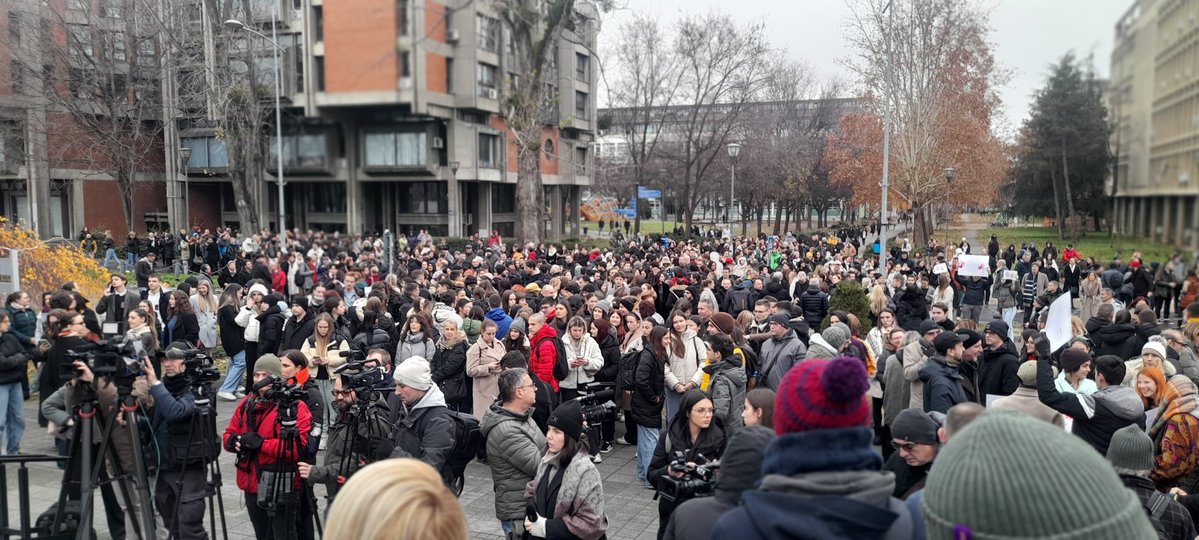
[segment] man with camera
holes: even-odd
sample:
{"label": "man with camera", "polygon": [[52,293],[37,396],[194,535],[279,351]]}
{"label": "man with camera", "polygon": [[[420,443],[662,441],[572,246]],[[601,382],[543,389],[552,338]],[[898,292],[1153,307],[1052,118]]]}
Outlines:
{"label": "man with camera", "polygon": [[217,447],[202,437],[202,412],[196,406],[192,380],[186,373],[186,351],[172,343],[162,363],[162,380],[157,377],[148,358],[143,360],[145,374],[154,402],[151,424],[159,454],[160,467],[155,488],[155,504],[169,534],[178,540],[201,540],[206,538],[203,522],[205,506],[204,499],[208,494],[205,463],[216,458]]}
{"label": "man with camera", "polygon": [[387,458],[391,450],[390,443],[391,427],[388,422],[388,408],[377,388],[377,384],[387,373],[380,367],[354,369],[349,367],[335,377],[332,393],[338,420],[330,427],[324,465],[316,465],[302,462],[298,464],[299,474],[313,484],[325,483],[330,504],[342,484],[353,474],[366,465]]}
{"label": "man with camera", "polygon": [[292,540],[296,538],[302,479],[295,472],[311,428],[311,413],[302,400],[302,391],[289,390],[283,383],[281,362],[275,354],[264,354],[255,362],[252,387],[235,411],[223,437],[225,450],[237,454],[237,486],[245,492],[247,503],[246,507],[257,538],[261,540]]}

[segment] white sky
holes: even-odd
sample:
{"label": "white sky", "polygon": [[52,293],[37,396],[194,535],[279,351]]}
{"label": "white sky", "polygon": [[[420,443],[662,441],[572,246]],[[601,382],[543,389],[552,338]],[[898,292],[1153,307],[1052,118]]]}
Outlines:
{"label": "white sky", "polygon": [[[1010,80],[1000,91],[1005,121],[1000,130],[1011,131],[1026,117],[1033,94],[1043,84],[1049,66],[1071,49],[1080,57],[1093,56],[1097,76],[1106,78],[1110,69],[1110,57],[1115,23],[1132,4],[1134,0],[984,0],[984,5],[991,7],[992,41],[995,45],[997,64],[1010,73]],[[600,47],[602,51],[623,20],[627,20],[632,12],[656,15],[664,25],[672,24],[683,13],[704,13],[714,10],[730,13],[741,23],[765,21],[767,34],[772,46],[785,49],[825,75],[838,76],[852,85],[857,83],[838,60],[853,54],[845,41],[843,23],[849,12],[845,0],[743,0],[733,3],[723,0],[616,0],[628,8],[605,15]],[[600,105],[606,103],[606,96],[601,96]]]}

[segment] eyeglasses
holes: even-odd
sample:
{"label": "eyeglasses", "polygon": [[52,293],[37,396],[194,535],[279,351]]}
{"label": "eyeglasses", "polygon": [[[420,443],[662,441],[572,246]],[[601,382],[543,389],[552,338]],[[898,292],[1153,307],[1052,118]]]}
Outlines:
{"label": "eyeglasses", "polygon": [[349,396],[353,394],[354,390],[350,389],[343,390],[331,390],[332,395],[337,396]]}
{"label": "eyeglasses", "polygon": [[714,408],[695,408],[691,410],[698,414],[704,415],[709,414],[714,414]]}
{"label": "eyeglasses", "polygon": [[917,445],[917,443],[902,443],[892,440],[891,444],[895,450],[903,451],[912,452]]}

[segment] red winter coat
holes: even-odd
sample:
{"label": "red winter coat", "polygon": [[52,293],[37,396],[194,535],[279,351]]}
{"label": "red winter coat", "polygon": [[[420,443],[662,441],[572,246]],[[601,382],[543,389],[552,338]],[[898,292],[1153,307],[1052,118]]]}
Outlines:
{"label": "red winter coat", "polygon": [[[227,451],[234,452],[230,439],[237,435],[254,431],[264,438],[261,449],[246,461],[237,463],[237,486],[244,491],[250,493],[258,493],[258,467],[272,464],[279,460],[283,452],[283,441],[279,437],[277,421],[277,408],[273,401],[254,399],[248,395],[239,403],[223,436],[223,445]],[[291,450],[285,458],[288,462],[299,462],[301,451],[308,446],[308,434],[311,429],[311,413],[304,402],[298,402],[297,407],[297,427],[300,433],[300,441],[297,447]],[[246,413],[249,407],[253,407],[253,414],[256,426],[250,427]],[[298,489],[302,484],[302,480],[297,473],[293,484]]]}
{"label": "red winter coat", "polygon": [[277,270],[271,277],[271,287],[274,291],[284,295],[287,295],[287,274],[281,270]]}
{"label": "red winter coat", "polygon": [[551,385],[555,392],[559,391],[558,381],[554,378],[553,370],[557,360],[557,349],[553,340],[558,335],[556,329],[551,325],[547,323],[540,328],[533,336],[531,340],[530,361],[530,368],[541,380]]}

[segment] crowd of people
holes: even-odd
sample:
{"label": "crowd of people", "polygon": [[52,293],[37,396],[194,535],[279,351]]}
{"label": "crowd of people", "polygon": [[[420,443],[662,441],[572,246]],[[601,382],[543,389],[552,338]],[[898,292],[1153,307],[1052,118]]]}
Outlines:
{"label": "crowd of people", "polygon": [[[617,444],[637,447],[636,480],[658,494],[659,538],[920,538],[1005,537],[1194,538],[1199,486],[1199,359],[1199,278],[1179,254],[1167,261],[1094,261],[1068,247],[987,244],[990,276],[959,276],[959,257],[975,252],[969,242],[916,249],[905,238],[883,252],[865,242],[871,229],[845,228],[834,234],[802,236],[618,238],[605,250],[556,245],[505,245],[497,234],[452,250],[424,234],[405,237],[288,234],[283,252],[274,237],[222,229],[168,236],[173,252],[140,251],[128,265],[136,283],[115,272],[102,298],[86,299],[70,285],[42,296],[40,311],[27,293],[13,293],[0,317],[0,420],[10,454],[20,450],[23,396],[37,391],[48,423],[62,427],[72,404],[58,390],[94,382],[60,375],[69,352],[116,331],[151,353],[134,392],[152,414],[178,394],[169,384],[183,350],[222,351],[229,361],[215,396],[236,406],[220,445],[237,456],[237,479],[258,538],[315,538],[312,516],[321,512],[306,487],[322,484],[331,502],[324,538],[415,538],[428,529],[445,538],[466,537],[463,514],[452,498],[463,490],[465,462],[478,458],[490,468],[498,523],[510,537],[603,539],[609,527],[602,479],[596,467]],[[1050,304],[1068,293],[1073,304],[1073,340],[1054,351],[1044,330]],[[157,274],[179,257],[177,240],[189,247],[190,276],[169,286]],[[203,529],[194,512],[171,512],[179,527]],[[696,478],[712,487],[711,496],[688,496]],[[268,481],[288,488],[262,506]],[[283,388],[295,388],[294,411],[282,406]],[[364,518],[384,511],[397,518],[385,523]],[[30,360],[39,364],[38,378],[24,377]],[[379,380],[360,381],[377,367]],[[606,389],[611,399],[591,400]]]}

